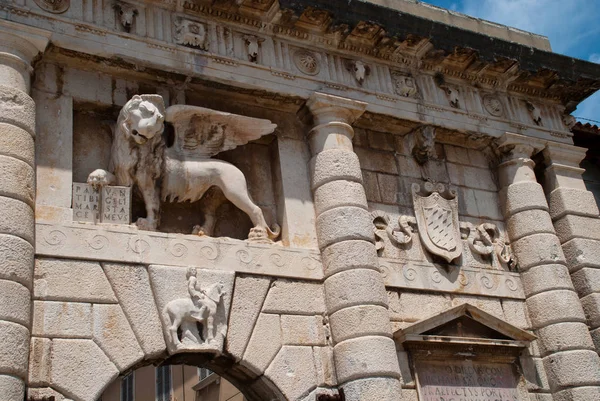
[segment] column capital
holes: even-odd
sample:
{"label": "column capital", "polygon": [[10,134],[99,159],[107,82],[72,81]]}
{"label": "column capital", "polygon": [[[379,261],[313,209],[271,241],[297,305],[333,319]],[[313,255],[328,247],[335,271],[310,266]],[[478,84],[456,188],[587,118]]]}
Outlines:
{"label": "column capital", "polygon": [[544,158],[548,165],[557,164],[573,167],[578,167],[585,157],[587,152],[586,148],[579,147],[572,145],[552,142],[548,142],[543,152]]}
{"label": "column capital", "polygon": [[50,40],[51,32],[26,25],[0,19],[0,85],[11,87],[15,87],[27,93],[29,92],[30,75],[32,71],[31,63],[37,55],[45,50]]}
{"label": "column capital", "polygon": [[543,154],[546,165],[544,181],[544,188],[548,193],[558,188],[572,188],[586,190],[585,184],[582,179],[582,175],[586,170],[579,167],[581,162],[586,156],[587,149],[571,145],[550,142],[544,150]]}
{"label": "column capital", "polygon": [[334,121],[337,121],[349,124],[353,123],[363,114],[367,107],[367,103],[355,100],[317,92],[314,92],[306,102],[307,109],[309,109],[315,121],[315,125],[319,125]]}
{"label": "column capital", "polygon": [[534,138],[508,132],[496,141],[497,150],[501,157],[501,163],[517,159],[528,159],[532,157],[532,155],[542,150],[546,145],[544,141]]}

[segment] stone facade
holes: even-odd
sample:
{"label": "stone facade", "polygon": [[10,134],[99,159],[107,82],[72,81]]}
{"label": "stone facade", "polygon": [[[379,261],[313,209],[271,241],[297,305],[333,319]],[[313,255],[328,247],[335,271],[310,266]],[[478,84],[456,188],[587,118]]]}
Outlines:
{"label": "stone facade", "polygon": [[[585,148],[574,146],[569,113],[600,86],[600,66],[551,53],[548,39],[404,0],[385,8],[377,2],[258,0],[217,0],[73,1],[11,0],[0,3],[0,165],[5,173],[0,181],[0,390],[3,399],[96,401],[116,378],[143,366],[184,363],[209,368],[237,386],[248,400],[355,401],[427,400],[446,383],[462,380],[464,391],[514,400],[600,400],[600,221],[597,203],[582,177]],[[440,378],[441,365],[455,373]],[[488,370],[502,377],[485,381]]]}

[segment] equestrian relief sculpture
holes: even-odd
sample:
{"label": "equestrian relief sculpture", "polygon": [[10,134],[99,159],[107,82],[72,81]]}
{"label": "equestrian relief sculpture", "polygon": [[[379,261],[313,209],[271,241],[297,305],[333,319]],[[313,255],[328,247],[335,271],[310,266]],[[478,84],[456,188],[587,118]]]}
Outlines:
{"label": "equestrian relief sculpture", "polygon": [[[272,230],[266,223],[263,212],[250,198],[245,177],[237,167],[227,162],[210,158],[218,153],[235,148],[273,132],[277,126],[268,120],[246,117],[193,106],[175,105],[165,108],[163,98],[158,95],[136,95],[122,107],[119,115],[112,145],[109,171],[100,169],[90,173],[87,182],[95,187],[114,185],[135,187],[141,193],[146,209],[146,217],[138,219],[135,224],[142,230],[156,231],[160,223],[160,201],[175,202],[196,201],[202,198],[209,188],[215,186],[221,189],[226,198],[249,216],[254,226],[250,232],[250,240],[266,242],[276,239],[281,231],[277,224]],[[203,225],[194,227],[194,233],[201,235],[211,235],[216,221],[208,215]],[[165,121],[174,126],[174,143],[168,148],[165,131]]]}

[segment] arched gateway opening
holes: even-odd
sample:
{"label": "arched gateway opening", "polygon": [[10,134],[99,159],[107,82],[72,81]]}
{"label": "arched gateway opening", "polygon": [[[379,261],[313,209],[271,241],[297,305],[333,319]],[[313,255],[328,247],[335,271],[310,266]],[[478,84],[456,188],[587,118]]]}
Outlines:
{"label": "arched gateway opening", "polygon": [[153,365],[139,366],[124,372],[111,382],[106,385],[99,400],[104,401],[219,401],[223,400],[240,401],[273,401],[286,400],[274,383],[263,375],[258,376],[250,370],[237,363],[233,359],[223,355],[215,357],[209,354],[186,353],[173,356]]}

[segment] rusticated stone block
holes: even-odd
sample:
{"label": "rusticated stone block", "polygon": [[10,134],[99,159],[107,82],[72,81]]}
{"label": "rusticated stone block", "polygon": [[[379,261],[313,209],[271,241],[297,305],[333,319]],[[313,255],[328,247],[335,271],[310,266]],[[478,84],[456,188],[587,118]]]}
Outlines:
{"label": "rusticated stone block", "polygon": [[116,303],[117,301],[110,284],[99,263],[77,260],[36,258],[34,294],[35,299],[109,303]]}
{"label": "rusticated stone block", "polygon": [[545,356],[552,353],[576,349],[587,349],[594,350],[594,345],[591,339],[588,328],[584,323],[574,322],[565,322],[550,325],[537,330],[536,334],[538,335],[541,355]]}
{"label": "rusticated stone block", "polygon": [[271,283],[271,279],[266,277],[237,277],[235,283],[234,291],[227,335],[227,349],[238,361],[242,358],[256,322],[266,295]]}
{"label": "rusticated stone block", "polygon": [[525,271],[532,267],[545,264],[565,263],[565,258],[561,246],[555,234],[536,234],[517,240],[512,244],[514,252],[517,258],[521,271]]}
{"label": "rusticated stone block", "polygon": [[322,315],[321,316],[282,315],[281,318],[282,343],[285,345],[326,345],[326,334]]}
{"label": "rusticated stone block", "polygon": [[555,221],[554,225],[557,235],[562,243],[566,242],[574,238],[584,238],[596,240],[600,240],[600,218],[571,215],[565,215],[565,216]]}
{"label": "rusticated stone block", "polygon": [[8,374],[16,376],[22,379],[27,379],[27,367],[29,348],[29,330],[25,327],[19,324],[5,321],[0,321],[0,374]]}
{"label": "rusticated stone block", "polygon": [[600,353],[600,328],[595,329],[589,331],[593,342],[598,353],[599,351]]}
{"label": "rusticated stone block", "polygon": [[377,376],[389,377],[398,379],[400,377],[397,356],[395,350],[395,343],[391,338],[380,336],[367,336],[344,341],[334,346],[334,358],[339,382],[343,383],[356,379]]}
{"label": "rusticated stone block", "polygon": [[257,374],[264,372],[280,349],[282,345],[282,338],[280,320],[279,315],[261,313],[257,321],[252,335],[244,353],[244,357],[241,363],[245,366],[251,369]]}
{"label": "rusticated stone block", "polygon": [[550,216],[554,219],[558,219],[567,214],[572,214],[592,217],[596,217],[600,214],[592,192],[574,188],[568,188],[557,188],[550,193],[548,199]]}
{"label": "rusticated stone block", "polygon": [[32,208],[25,203],[19,200],[2,196],[0,196],[0,210],[9,211],[11,213],[4,213],[0,214],[0,233],[14,235],[22,238],[31,244],[33,244],[34,238],[34,213]]}
{"label": "rusticated stone block", "polygon": [[6,123],[14,125],[23,129],[29,133],[33,138],[36,132],[35,115],[35,104],[33,100],[29,95],[18,89],[6,86],[0,86],[0,102],[3,106],[0,116],[0,123]]}
{"label": "rusticated stone block", "polygon": [[341,271],[356,268],[370,268],[378,270],[378,265],[377,254],[375,248],[371,242],[362,240],[350,240],[336,243],[329,246],[322,251],[322,259],[325,271],[325,277],[329,276]]}
{"label": "rusticated stone block", "polygon": [[549,385],[545,370],[543,364],[543,362],[541,358],[526,356],[522,356],[520,359],[523,371],[523,375],[527,382],[527,388],[530,390],[549,389]]}
{"label": "rusticated stone block", "polygon": [[0,135],[0,149],[2,149],[2,154],[7,156],[16,158],[21,160],[33,167],[35,162],[35,146],[33,136],[23,129],[13,125],[5,123],[0,123],[0,131],[3,135]]}
{"label": "rusticated stone block", "polygon": [[345,206],[332,209],[325,212],[318,216],[316,222],[319,248],[323,249],[336,242],[350,240],[355,240],[374,241],[372,219],[370,214],[366,209],[349,206]]}
{"label": "rusticated stone block", "polygon": [[331,313],[347,307],[358,305],[378,305],[386,307],[388,299],[380,272],[370,269],[354,269],[341,272],[329,277],[325,281],[325,287],[327,310]]}
{"label": "rusticated stone block", "polygon": [[312,347],[290,346],[284,346],[277,355],[269,367],[265,372],[266,376],[276,383],[287,399],[292,400],[297,400],[304,394],[308,392],[317,380],[315,364],[313,358]]}
{"label": "rusticated stone block", "polygon": [[166,348],[162,329],[150,284],[146,267],[139,265],[131,265],[112,263],[103,263],[103,268],[119,300],[120,304],[134,331],[147,358],[155,357],[163,353]]}
{"label": "rusticated stone block", "polygon": [[535,234],[544,233],[554,234],[554,228],[549,215],[545,210],[535,209],[527,210],[511,215],[507,223],[507,231],[512,242],[524,237]]}
{"label": "rusticated stone block", "polygon": [[600,363],[600,359],[596,351],[582,350],[569,351],[556,353],[543,358],[543,362],[547,373],[550,386],[553,392],[567,387],[588,386],[596,386],[600,385],[600,371],[596,368]]}
{"label": "rusticated stone block", "polygon": [[574,291],[566,290],[557,290],[542,293],[529,297],[526,302],[534,330],[552,324],[564,322],[578,322],[585,323],[586,319],[578,297]]}
{"label": "rusticated stone block", "polygon": [[572,274],[571,277],[574,287],[581,298],[594,292],[600,292],[600,268],[584,268],[577,271]]}
{"label": "rusticated stone block", "polygon": [[0,280],[0,320],[4,320],[18,323],[26,327],[30,328],[30,312],[31,308],[30,301],[30,294],[28,289],[22,285],[16,282],[3,280]]}
{"label": "rusticated stone block", "polygon": [[[366,401],[399,400],[399,394],[403,393],[399,380],[395,378],[379,378],[371,378],[355,380],[346,383],[342,386],[344,390],[346,401]],[[412,401],[408,400],[403,395],[402,401]]]}
{"label": "rusticated stone block", "polygon": [[[501,194],[501,202],[504,206],[504,215],[511,215],[526,210],[535,209],[548,210],[548,207],[545,195],[542,188],[539,184],[534,182],[525,181],[512,184],[503,190]],[[502,197],[506,198],[504,202],[502,202]]]}
{"label": "rusticated stone block", "polygon": [[336,180],[347,180],[362,183],[362,175],[359,160],[356,154],[347,150],[337,149],[322,151],[311,160],[312,179],[311,184],[313,191],[325,183]]}
{"label": "rusticated stone block", "polygon": [[521,274],[521,278],[525,294],[531,296],[547,291],[562,289],[570,290],[573,289],[573,285],[567,269],[563,264],[547,264],[533,267]]}
{"label": "rusticated stone block", "polygon": [[581,298],[581,303],[586,316],[588,320],[588,325],[593,329],[600,327],[600,293],[593,293]]}
{"label": "rusticated stone block", "polygon": [[584,267],[595,267],[600,268],[600,241],[581,238],[575,238],[562,244],[567,263],[570,272],[573,273]]}
{"label": "rusticated stone block", "polygon": [[119,305],[95,304],[93,307],[94,318],[93,319],[93,337],[96,342],[107,355],[120,371],[124,371],[144,358],[144,354],[139,344],[131,327]]}
{"label": "rusticated stone block", "polygon": [[92,338],[92,305],[88,303],[56,302],[52,301],[34,301],[33,311],[34,315],[33,327],[32,331],[34,336],[47,337],[78,338]]}
{"label": "rusticated stone block", "polygon": [[24,239],[12,235],[4,234],[0,234],[0,279],[3,279],[18,282],[30,289],[32,285],[34,258],[34,250],[32,245]]}
{"label": "rusticated stone block", "polygon": [[96,344],[92,340],[80,339],[54,339],[53,343],[51,377],[51,387],[55,388],[66,395],[82,401],[95,401],[100,397],[103,389],[118,376],[119,372],[115,366]]}
{"label": "rusticated stone block", "polygon": [[337,180],[326,183],[319,187],[314,192],[314,197],[315,211],[317,216],[328,210],[341,206],[353,206],[366,208],[367,202],[365,191],[361,183],[353,181],[341,180]]}
{"label": "rusticated stone block", "polygon": [[265,300],[262,311],[266,313],[291,314],[316,315],[325,313],[325,305],[323,289],[322,285],[314,283],[300,282],[293,282],[285,280],[278,280],[273,282]]}
{"label": "rusticated stone block", "polygon": [[391,332],[391,327],[389,321],[389,312],[385,307],[374,305],[359,305],[340,310],[330,315],[329,319],[334,342],[337,343],[353,338],[370,335],[385,336],[389,336]]}
{"label": "rusticated stone block", "polygon": [[506,321],[515,326],[521,329],[526,330],[530,329],[531,325],[529,321],[525,302],[514,300],[504,299],[500,302],[502,303],[502,307]]}
{"label": "rusticated stone block", "polygon": [[34,170],[30,165],[23,161],[12,157],[0,155],[0,193],[5,196],[20,200],[33,207],[34,199]]}
{"label": "rusticated stone block", "polygon": [[25,399],[25,385],[24,381],[20,379],[13,376],[5,375],[0,375],[0,393],[5,400],[21,400]]}
{"label": "rusticated stone block", "polygon": [[549,398],[549,401],[581,401],[600,400],[600,388],[596,386],[590,386],[586,387],[581,387],[571,388],[557,392],[553,394],[552,398]]}

